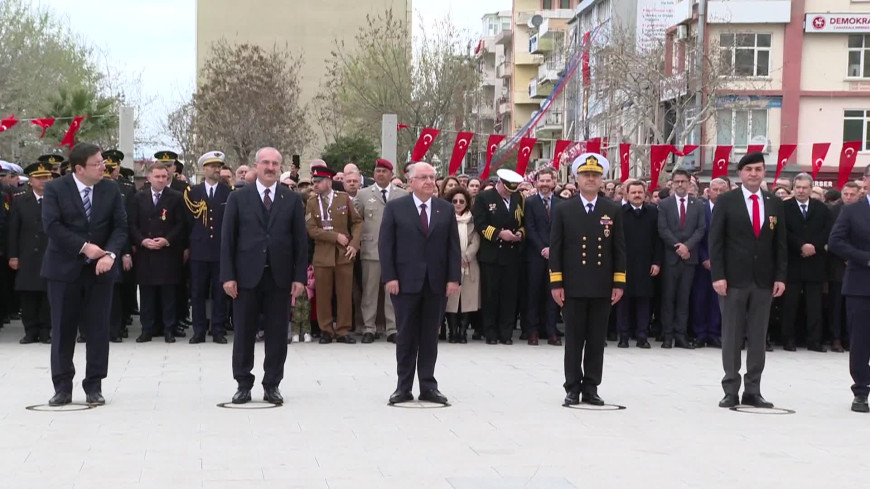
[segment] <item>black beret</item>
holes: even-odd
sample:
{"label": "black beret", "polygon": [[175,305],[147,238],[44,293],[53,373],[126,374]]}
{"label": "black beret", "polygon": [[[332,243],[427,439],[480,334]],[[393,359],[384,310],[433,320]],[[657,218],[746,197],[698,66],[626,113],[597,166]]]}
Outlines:
{"label": "black beret", "polygon": [[742,157],[738,164],[738,170],[742,170],[746,165],[758,163],[765,163],[764,155],[760,152],[753,152],[749,153]]}

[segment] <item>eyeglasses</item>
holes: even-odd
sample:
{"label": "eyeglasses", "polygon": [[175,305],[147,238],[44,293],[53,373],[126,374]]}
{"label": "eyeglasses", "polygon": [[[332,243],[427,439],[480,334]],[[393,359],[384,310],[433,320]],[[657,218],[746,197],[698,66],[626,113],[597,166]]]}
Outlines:
{"label": "eyeglasses", "polygon": [[451,201],[453,202],[451,203],[456,204],[465,204],[465,200],[462,200],[456,199]]}
{"label": "eyeglasses", "polygon": [[427,181],[432,180],[436,180],[436,177],[433,175],[423,175],[421,176],[417,176],[413,177],[414,179],[419,180],[425,180]]}

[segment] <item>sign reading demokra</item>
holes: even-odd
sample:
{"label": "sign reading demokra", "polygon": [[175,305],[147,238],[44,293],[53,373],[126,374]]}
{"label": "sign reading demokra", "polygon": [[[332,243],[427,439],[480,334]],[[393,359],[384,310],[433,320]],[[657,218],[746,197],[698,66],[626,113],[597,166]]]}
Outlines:
{"label": "sign reading demokra", "polygon": [[870,13],[807,13],[805,17],[805,32],[810,33],[870,33]]}

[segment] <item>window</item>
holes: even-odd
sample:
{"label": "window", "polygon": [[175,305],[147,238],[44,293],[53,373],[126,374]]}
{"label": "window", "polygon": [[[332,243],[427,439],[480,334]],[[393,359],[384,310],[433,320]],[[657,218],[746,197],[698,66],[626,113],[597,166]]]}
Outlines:
{"label": "window", "polygon": [[738,148],[746,148],[754,138],[767,138],[767,110],[745,110],[723,109],[717,111],[717,144],[724,145],[731,145]]}
{"label": "window", "polygon": [[570,9],[571,7],[571,0],[560,0],[559,3],[560,9]]}
{"label": "window", "polygon": [[548,10],[553,8],[553,4],[552,0],[542,0],[542,8],[546,10]]}
{"label": "window", "polygon": [[854,35],[848,36],[848,77],[865,78],[870,78],[870,36]]}
{"label": "window", "polygon": [[862,141],[861,151],[870,151],[870,110],[846,110],[845,113],[843,131],[843,141]]}
{"label": "window", "polygon": [[723,73],[744,77],[765,77],[769,75],[771,34],[720,34],[720,65]]}

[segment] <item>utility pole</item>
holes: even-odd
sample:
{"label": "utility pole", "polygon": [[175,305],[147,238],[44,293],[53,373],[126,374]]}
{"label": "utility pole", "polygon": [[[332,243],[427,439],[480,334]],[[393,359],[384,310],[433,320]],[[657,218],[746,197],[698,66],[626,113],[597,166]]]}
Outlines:
{"label": "utility pole", "polygon": [[[695,67],[697,78],[697,83],[695,97],[695,112],[694,116],[697,121],[700,117],[703,105],[704,89],[704,61],[706,54],[706,45],[705,41],[707,17],[707,0],[699,0],[698,7],[698,26],[697,30]],[[702,125],[696,123],[695,131],[697,137],[695,143],[703,146],[702,135],[703,137]],[[699,165],[703,165],[703,160],[699,160]]]}

